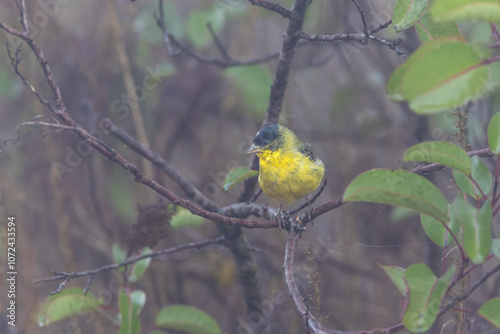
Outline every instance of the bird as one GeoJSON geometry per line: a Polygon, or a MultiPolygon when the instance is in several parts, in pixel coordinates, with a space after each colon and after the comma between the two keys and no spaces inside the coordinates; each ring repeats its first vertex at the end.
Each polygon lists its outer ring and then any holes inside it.
{"type": "Polygon", "coordinates": [[[311,145],[302,141],[289,129],[283,125],[272,124],[264,127],[256,134],[252,144],[246,153],[256,153],[259,158],[259,167],[258,182],[264,193],[280,202],[279,214],[283,203],[291,203],[299,199],[304,198],[309,202],[308,195],[317,189],[321,182],[325,172],[325,168],[323,162],[314,156],[311,145]]]}

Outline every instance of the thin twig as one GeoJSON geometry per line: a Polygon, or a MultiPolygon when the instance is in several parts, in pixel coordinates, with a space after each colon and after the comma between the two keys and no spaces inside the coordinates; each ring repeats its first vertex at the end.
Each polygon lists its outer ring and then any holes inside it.
{"type": "Polygon", "coordinates": [[[500,264],[489,271],[476,281],[467,292],[462,295],[459,296],[440,310],[438,316],[442,315],[459,303],[464,300],[468,298],[472,293],[490,277],[497,272],[500,272],[500,264]]]}
{"type": "Polygon", "coordinates": [[[219,51],[226,62],[230,62],[231,61],[231,57],[228,54],[226,49],[215,32],[210,22],[207,23],[207,28],[209,31],[214,42],[214,43],[219,51]]]}
{"type": "Polygon", "coordinates": [[[89,276],[90,283],[87,281],[86,290],[87,290],[95,275],[120,268],[137,262],[147,258],[153,258],[162,255],[169,254],[193,248],[199,249],[213,244],[220,244],[225,241],[225,237],[221,236],[216,238],[202,241],[188,243],[173,247],[129,258],[119,263],[101,266],[95,269],[85,271],[65,273],[67,272],[58,272],[52,269],[52,273],[57,276],[38,279],[32,283],[37,283],[60,280],[64,280],[59,285],[58,289],[50,294],[54,294],[60,292],[64,285],[72,279],[80,277],[89,276]]]}
{"type": "Polygon", "coordinates": [[[159,6],[159,16],[155,15],[155,19],[158,26],[161,29],[163,37],[164,44],[166,49],[169,56],[174,56],[176,55],[171,44],[170,35],[167,30],[165,20],[164,9],[164,5],[163,0],[158,0],[159,6]]]}
{"type": "Polygon", "coordinates": [[[284,273],[287,286],[294,303],[302,318],[304,319],[308,332],[319,334],[324,334],[328,333],[333,334],[388,334],[395,333],[405,328],[402,323],[387,328],[370,330],[354,331],[347,332],[329,329],[325,329],[318,319],[312,315],[305,303],[306,298],[301,295],[295,280],[294,259],[295,252],[300,235],[299,232],[292,229],[289,233],[285,248],[284,273]]]}
{"type": "Polygon", "coordinates": [[[180,43],[174,36],[169,33],[167,33],[172,44],[176,46],[181,52],[176,54],[183,53],[195,59],[199,62],[219,66],[223,68],[239,66],[246,66],[258,64],[267,62],[278,58],[279,54],[280,53],[276,53],[261,57],[248,60],[238,60],[236,59],[228,61],[216,58],[207,57],[199,54],[185,46],[180,43]]]}
{"type": "Polygon", "coordinates": [[[284,270],[286,283],[291,296],[300,315],[304,320],[306,324],[307,330],[313,333],[325,334],[327,333],[321,323],[309,312],[308,307],[304,304],[304,299],[301,295],[295,280],[294,263],[294,256],[297,242],[299,238],[299,234],[292,229],[289,234],[285,250],[284,270]]]}
{"type": "Polygon", "coordinates": [[[38,98],[39,102],[47,107],[51,111],[55,112],[56,108],[47,100],[43,98],[29,81],[22,73],[19,68],[21,62],[20,53],[22,45],[17,46],[12,55],[12,53],[9,42],[7,45],[7,50],[9,58],[10,58],[11,64],[14,69],[15,74],[20,77],[24,85],[28,87],[31,92],[38,98]]]}
{"type": "Polygon", "coordinates": [[[382,24],[381,24],[377,27],[369,31],[369,35],[372,35],[382,30],[383,29],[387,28],[391,23],[392,25],[392,20],[389,20],[382,24]]]}
{"type": "Polygon", "coordinates": [[[29,31],[28,28],[26,12],[25,0],[16,0],[16,4],[20,13],[20,22],[23,29],[23,33],[27,35],[29,31]]]}
{"type": "Polygon", "coordinates": [[[259,6],[271,11],[275,12],[279,14],[283,17],[285,18],[292,19],[293,15],[293,10],[289,10],[278,3],[265,0],[248,0],[252,5],[259,6]]]}
{"type": "Polygon", "coordinates": [[[172,178],[184,191],[190,198],[207,210],[214,212],[219,212],[220,208],[193,185],[185,176],[175,169],[158,154],[138,141],[108,119],[104,119],[102,123],[107,130],[130,148],[156,165],[161,168],[161,170],[172,178]]]}
{"type": "Polygon", "coordinates": [[[303,209],[313,204],[316,200],[321,194],[324,190],[327,184],[327,180],[326,177],[318,192],[308,201],[307,201],[299,207],[295,209],[288,212],[287,213],[288,215],[292,215],[297,213],[303,209]]]}
{"type": "Polygon", "coordinates": [[[488,47],[492,48],[496,48],[500,46],[500,34],[495,24],[494,23],[490,23],[491,32],[495,42],[491,45],[488,47]]]}
{"type": "MultiPolygon", "coordinates": [[[[297,33],[298,38],[311,42],[318,42],[329,43],[339,41],[355,41],[363,45],[366,38],[365,33],[342,33],[330,35],[323,35],[321,34],[311,35],[302,31],[301,31],[297,33]]],[[[402,42],[402,38],[395,41],[390,41],[380,38],[376,37],[369,33],[368,39],[387,46],[392,50],[393,50],[398,54],[396,55],[403,56],[406,60],[406,52],[399,50],[396,46],[402,42]]]]}
{"type": "Polygon", "coordinates": [[[364,11],[361,8],[357,1],[358,0],[351,0],[356,7],[358,11],[360,14],[363,25],[363,29],[364,37],[363,41],[359,42],[364,45],[368,44],[369,34],[367,25],[364,11]]]}
{"type": "Polygon", "coordinates": [[[315,218],[320,216],[328,212],[341,206],[347,202],[343,202],[342,197],[341,197],[337,199],[337,200],[329,202],[318,207],[313,209],[311,212],[300,220],[301,224],[304,225],[315,219],[315,218]]]}
{"type": "Polygon", "coordinates": [[[171,57],[175,57],[184,54],[195,59],[197,61],[201,63],[214,65],[223,68],[239,66],[247,66],[264,63],[278,58],[279,53],[276,53],[265,56],[247,60],[242,60],[234,59],[227,54],[227,52],[220,42],[211,28],[211,26],[208,27],[209,31],[214,39],[216,46],[222,54],[223,59],[209,57],[199,54],[182,43],[168,31],[165,20],[164,11],[163,0],[159,0],[159,15],[155,15],[155,19],[158,26],[162,32],[164,44],[168,54],[171,57]]]}

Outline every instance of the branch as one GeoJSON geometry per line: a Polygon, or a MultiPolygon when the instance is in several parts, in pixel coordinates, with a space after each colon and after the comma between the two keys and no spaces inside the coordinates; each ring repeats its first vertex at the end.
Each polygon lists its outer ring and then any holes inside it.
{"type": "MultiPolygon", "coordinates": [[[[288,78],[291,68],[292,63],[298,43],[300,39],[296,34],[302,30],[306,11],[312,0],[295,0],[291,10],[291,16],[294,19],[290,19],[279,56],[277,68],[271,88],[269,100],[265,118],[261,127],[271,124],[277,124],[283,103],[285,91],[288,83],[288,78]]],[[[239,201],[245,202],[250,200],[253,196],[257,182],[257,177],[246,179],[241,195],[240,193],[239,201]]],[[[255,155],[250,163],[250,169],[258,170],[258,157],[255,155]]]]}
{"type": "Polygon", "coordinates": [[[297,242],[299,238],[299,234],[296,231],[292,230],[289,234],[285,250],[284,270],[286,283],[291,296],[300,315],[305,321],[308,332],[317,333],[327,333],[322,325],[309,311],[304,302],[305,298],[301,296],[297,285],[295,281],[294,264],[294,256],[297,242]]]}
{"type": "Polygon", "coordinates": [[[465,294],[461,295],[456,298],[442,309],[440,311],[438,315],[438,317],[442,315],[459,303],[464,300],[468,298],[472,293],[474,291],[491,276],[497,272],[500,272],[500,264],[489,271],[480,278],[474,284],[465,294]]]}
{"type": "Polygon", "coordinates": [[[259,6],[279,14],[283,17],[285,18],[292,19],[293,15],[293,9],[289,10],[278,3],[273,2],[265,0],[248,0],[252,5],[259,6]]]}
{"type": "Polygon", "coordinates": [[[364,45],[368,44],[369,34],[367,25],[364,11],[362,10],[357,1],[358,0],[350,0],[353,2],[357,9],[360,14],[363,25],[364,40],[360,43],[364,45]]]}
{"type": "MultiPolygon", "coordinates": [[[[226,245],[232,253],[238,270],[238,274],[242,284],[246,302],[248,315],[261,309],[262,299],[260,295],[260,291],[256,263],[247,240],[239,226],[229,226],[218,224],[217,226],[226,238],[226,245]]],[[[122,129],[113,124],[109,119],[104,119],[104,126],[112,133],[135,151],[151,161],[158,166],[168,175],[185,191],[188,196],[203,207],[208,212],[215,212],[223,215],[227,217],[248,217],[249,214],[245,215],[243,211],[236,212],[228,210],[223,212],[218,206],[205,196],[186,178],[183,175],[173,168],[163,159],[159,155],[143,145],[129,135],[122,129]]],[[[259,226],[267,226],[267,228],[276,227],[277,223],[270,221],[261,221],[259,226]]],[[[256,207],[253,203],[251,206],[256,207]]]]}
{"type": "Polygon", "coordinates": [[[190,198],[207,210],[214,212],[219,212],[220,208],[195,187],[185,176],[175,169],[158,154],[131,136],[121,128],[117,126],[110,120],[106,118],[103,122],[104,127],[112,134],[134,151],[150,161],[157,166],[175,182],[176,182],[188,196],[190,198]]]}
{"type": "Polygon", "coordinates": [[[266,114],[262,127],[269,124],[276,124],[278,121],[282,106],[285,92],[288,82],[288,78],[291,68],[292,61],[295,55],[299,39],[296,35],[298,32],[302,30],[306,12],[312,0],[295,0],[291,10],[291,14],[293,18],[289,20],[287,30],[283,41],[276,73],[271,88],[270,97],[266,114]]]}
{"type": "MultiPolygon", "coordinates": [[[[311,42],[318,42],[329,43],[337,41],[355,41],[359,43],[364,45],[367,38],[378,43],[388,46],[390,49],[395,51],[397,55],[402,56],[406,59],[406,52],[399,50],[396,46],[403,42],[401,38],[395,41],[389,41],[381,38],[375,37],[369,30],[368,34],[368,38],[364,33],[342,33],[330,35],[323,35],[321,34],[311,35],[302,31],[301,31],[297,33],[298,38],[311,42]]],[[[389,21],[372,30],[373,31],[378,31],[384,27],[387,27],[391,21],[389,21]]]]}
{"type": "Polygon", "coordinates": [[[56,276],[53,277],[37,279],[32,283],[49,282],[47,281],[63,280],[59,285],[56,291],[51,292],[52,295],[60,292],[66,283],[75,278],[79,277],[90,276],[85,289],[85,293],[95,276],[96,275],[105,272],[118,269],[118,268],[130,265],[144,259],[156,257],[162,255],[169,254],[193,248],[199,249],[212,244],[221,244],[226,240],[223,236],[216,238],[203,241],[188,243],[146,254],[143,254],[135,257],[129,258],[119,263],[101,266],[95,269],[85,271],[68,273],[64,272],[58,272],[54,270],[50,271],[56,276]]]}
{"type": "Polygon", "coordinates": [[[320,334],[324,334],[328,333],[335,334],[389,334],[397,332],[404,329],[404,325],[401,323],[388,328],[380,329],[356,331],[349,332],[326,329],[323,326],[310,312],[305,302],[306,298],[301,295],[295,280],[294,263],[294,256],[297,243],[300,236],[299,232],[292,230],[289,234],[287,242],[286,241],[284,268],[286,283],[290,294],[298,311],[305,322],[308,332],[320,334]]]}
{"type": "Polygon", "coordinates": [[[369,35],[375,34],[383,29],[387,28],[391,23],[392,25],[392,20],[389,20],[382,24],[381,24],[377,27],[369,31],[369,35]]]}
{"type": "Polygon", "coordinates": [[[324,190],[327,184],[327,179],[325,178],[323,183],[320,188],[317,192],[311,199],[306,201],[307,202],[297,208],[286,213],[289,215],[292,215],[297,213],[303,209],[307,207],[311,207],[311,206],[321,194],[324,190]]]}
{"type": "Polygon", "coordinates": [[[207,24],[207,29],[208,29],[217,48],[226,62],[227,62],[231,61],[231,57],[228,54],[226,49],[217,35],[214,30],[211,23],[209,21],[207,24]]]}
{"type": "Polygon", "coordinates": [[[298,217],[301,225],[305,225],[310,222],[314,220],[315,218],[320,216],[330,211],[339,207],[344,204],[346,203],[342,201],[342,197],[339,197],[337,200],[329,202],[318,207],[312,210],[307,214],[304,214],[299,217],[298,217]]]}
{"type": "MultiPolygon", "coordinates": [[[[174,204],[187,209],[192,213],[211,220],[230,226],[238,226],[252,228],[273,228],[275,224],[270,224],[267,222],[260,222],[253,220],[245,220],[221,215],[201,208],[195,205],[191,202],[176,195],[152,179],[145,176],[139,168],[133,163],[128,160],[97,138],[93,136],[72,119],[67,112],[67,109],[61,97],[59,87],[53,78],[52,73],[47,61],[44,57],[43,52],[31,36],[23,35],[23,39],[31,48],[44,72],[45,76],[56,102],[56,107],[50,108],[59,118],[68,129],[71,129],[85,142],[107,158],[121,166],[135,177],[135,181],[143,184],[152,189],[165,198],[169,200],[174,204]]],[[[0,27],[6,26],[0,22],[0,27]]],[[[7,32],[11,31],[8,28],[7,32]]]]}
{"type": "Polygon", "coordinates": [[[56,108],[47,100],[43,98],[29,81],[22,73],[19,68],[21,62],[20,53],[22,45],[21,43],[13,52],[13,54],[10,48],[10,44],[7,42],[7,48],[8,56],[11,62],[11,64],[14,69],[15,74],[21,79],[24,85],[28,87],[28,88],[38,99],[40,103],[44,105],[50,110],[54,112],[56,111],[56,108]]]}
{"type": "Polygon", "coordinates": [[[223,55],[223,59],[208,57],[200,54],[185,46],[172,35],[167,29],[164,15],[163,0],[159,0],[159,15],[155,17],[156,22],[162,33],[165,47],[169,56],[174,57],[184,54],[193,58],[201,63],[210,64],[224,68],[238,66],[248,66],[267,62],[277,58],[279,54],[276,53],[261,57],[247,60],[235,60],[230,57],[218,39],[212,31],[210,24],[208,28],[216,45],[216,46],[223,55]]]}

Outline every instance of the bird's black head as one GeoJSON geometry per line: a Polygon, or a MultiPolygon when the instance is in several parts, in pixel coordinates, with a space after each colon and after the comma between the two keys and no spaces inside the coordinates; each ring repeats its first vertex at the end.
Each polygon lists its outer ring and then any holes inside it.
{"type": "Polygon", "coordinates": [[[279,125],[274,124],[272,125],[268,125],[263,128],[258,132],[253,140],[253,144],[256,146],[260,147],[264,147],[266,146],[276,139],[280,138],[281,134],[279,125]]]}

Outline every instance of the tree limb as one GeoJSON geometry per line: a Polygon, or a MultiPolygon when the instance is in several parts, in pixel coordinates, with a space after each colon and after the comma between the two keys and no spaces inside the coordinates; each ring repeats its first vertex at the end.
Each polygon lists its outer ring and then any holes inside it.
{"type": "Polygon", "coordinates": [[[52,295],[60,292],[66,283],[73,279],[78,277],[89,276],[89,280],[87,283],[85,290],[87,291],[95,275],[105,272],[117,269],[137,262],[144,259],[156,257],[162,255],[169,254],[193,248],[202,248],[214,244],[222,244],[226,239],[222,236],[217,238],[196,242],[192,242],[169,248],[129,258],[119,263],[101,266],[95,269],[77,272],[72,272],[68,273],[64,272],[58,272],[52,269],[52,273],[57,276],[46,278],[36,279],[33,283],[47,282],[49,281],[62,280],[56,291],[51,292],[52,295]]]}

